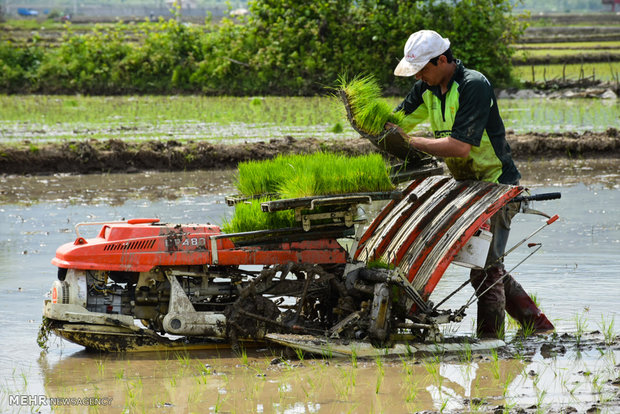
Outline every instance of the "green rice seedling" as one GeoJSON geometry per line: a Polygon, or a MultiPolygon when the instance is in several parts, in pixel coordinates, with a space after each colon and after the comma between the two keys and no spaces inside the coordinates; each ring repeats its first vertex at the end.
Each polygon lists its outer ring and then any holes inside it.
{"type": "Polygon", "coordinates": [[[463,349],[460,353],[460,360],[463,362],[468,363],[472,361],[472,351],[471,346],[469,343],[465,343],[463,349]]]}
{"type": "Polygon", "coordinates": [[[178,352],[176,355],[178,363],[179,362],[182,367],[186,368],[190,366],[191,362],[189,354],[185,351],[186,352],[178,352]]]}
{"type": "Polygon", "coordinates": [[[405,376],[405,381],[403,382],[403,386],[405,393],[405,401],[408,403],[415,402],[418,392],[418,383],[415,379],[413,368],[404,358],[400,358],[402,363],[405,376]]]}
{"type": "Polygon", "coordinates": [[[300,362],[303,362],[304,360],[305,355],[302,349],[298,348],[296,348],[295,351],[297,357],[300,362]]]}
{"type": "Polygon", "coordinates": [[[243,162],[239,164],[236,187],[243,196],[257,196],[278,193],[281,198],[295,198],[313,195],[323,195],[370,191],[385,191],[393,189],[393,185],[389,179],[388,167],[380,154],[372,154],[355,157],[349,157],[339,154],[319,152],[313,154],[297,155],[280,155],[271,160],[243,162]]]}
{"type": "Polygon", "coordinates": [[[581,341],[582,337],[585,332],[587,321],[585,317],[585,315],[582,315],[576,314],[574,319],[576,327],[575,337],[577,346],[581,345],[581,341]]]}
{"type": "Polygon", "coordinates": [[[288,176],[293,175],[286,159],[280,155],[271,160],[242,162],[238,164],[238,172],[236,186],[239,193],[248,196],[264,195],[276,192],[278,185],[285,180],[288,176]]]}
{"type": "Polygon", "coordinates": [[[246,349],[244,347],[240,347],[238,357],[240,358],[242,366],[249,366],[249,360],[246,349]]]}
{"type": "Polygon", "coordinates": [[[496,350],[495,348],[491,350],[492,362],[491,366],[491,370],[495,379],[499,380],[500,376],[500,370],[499,359],[497,349],[496,350]]]}
{"type": "Polygon", "coordinates": [[[372,154],[355,157],[350,157],[339,154],[320,152],[306,155],[280,155],[271,160],[240,163],[237,181],[237,188],[242,195],[249,197],[264,196],[255,199],[236,204],[235,213],[231,220],[225,220],[222,228],[224,232],[231,233],[270,229],[285,228],[299,226],[295,223],[293,210],[289,210],[267,213],[262,212],[260,203],[276,198],[299,198],[318,195],[326,195],[365,192],[388,191],[394,188],[389,178],[388,167],[380,154],[372,154]]]}
{"type": "Polygon", "coordinates": [[[470,411],[470,412],[475,413],[482,412],[482,406],[487,403],[485,399],[481,398],[472,398],[469,403],[470,411]]]}
{"type": "Polygon", "coordinates": [[[134,412],[137,406],[142,389],[142,381],[139,377],[136,381],[129,381],[126,383],[125,396],[125,401],[124,408],[130,412],[134,412]]]}
{"type": "Polygon", "coordinates": [[[547,394],[547,390],[542,390],[537,387],[534,388],[536,388],[536,392],[537,402],[536,400],[537,413],[544,413],[548,411],[544,408],[544,401],[547,394]]]}
{"type": "Polygon", "coordinates": [[[260,204],[268,199],[260,199],[235,204],[235,215],[229,220],[224,220],[221,227],[223,232],[228,233],[233,233],[282,228],[295,227],[295,221],[294,212],[291,210],[280,211],[268,213],[262,212],[260,204]]]}
{"type": "Polygon", "coordinates": [[[424,362],[424,367],[431,376],[436,383],[440,392],[442,388],[443,379],[440,373],[440,360],[439,356],[435,355],[435,356],[427,358],[424,362]]]}
{"type": "Polygon", "coordinates": [[[524,338],[527,338],[531,336],[535,333],[535,328],[533,320],[532,322],[525,322],[521,327],[521,333],[524,338]]]}
{"type": "Polygon", "coordinates": [[[382,384],[385,373],[383,362],[380,354],[377,354],[377,355],[375,359],[377,366],[377,378],[376,382],[375,393],[378,394],[380,390],[380,388],[382,384]]]}
{"type": "Polygon", "coordinates": [[[414,348],[408,343],[410,342],[406,342],[405,344],[406,350],[406,354],[408,358],[413,358],[414,356],[414,348]]]}
{"type": "Polygon", "coordinates": [[[218,395],[216,403],[213,409],[215,413],[219,413],[222,412],[222,407],[227,398],[221,399],[221,395],[218,391],[218,395]]]}
{"type": "Polygon", "coordinates": [[[333,351],[330,345],[328,343],[327,346],[324,348],[322,348],[322,356],[325,361],[326,361],[333,358],[333,351]]]}
{"type": "Polygon", "coordinates": [[[338,389],[338,393],[343,400],[348,400],[348,398],[353,391],[356,385],[356,370],[352,369],[343,368],[339,368],[341,378],[339,382],[335,384],[338,389]]]}
{"type": "Polygon", "coordinates": [[[353,367],[353,368],[357,368],[358,366],[357,360],[358,362],[357,353],[357,348],[353,346],[351,349],[351,363],[353,367]]]}
{"type": "Polygon", "coordinates": [[[341,133],[345,130],[340,122],[336,122],[330,130],[330,132],[335,133],[341,133]]]}
{"type": "Polygon", "coordinates": [[[349,81],[345,76],[341,76],[338,81],[339,87],[346,95],[351,111],[353,119],[358,128],[369,135],[378,136],[383,132],[385,123],[390,122],[399,125],[404,119],[404,112],[393,112],[393,107],[385,100],[381,98],[381,90],[377,80],[371,75],[365,76],[357,76],[349,81]]]}
{"type": "Polygon", "coordinates": [[[599,326],[604,337],[605,344],[609,346],[612,345],[615,338],[615,333],[614,326],[615,318],[612,314],[611,321],[607,324],[603,315],[601,315],[601,322],[599,326]]]}
{"type": "Polygon", "coordinates": [[[97,368],[99,375],[103,377],[105,370],[105,366],[103,361],[101,360],[97,360],[96,363],[97,368]]]}

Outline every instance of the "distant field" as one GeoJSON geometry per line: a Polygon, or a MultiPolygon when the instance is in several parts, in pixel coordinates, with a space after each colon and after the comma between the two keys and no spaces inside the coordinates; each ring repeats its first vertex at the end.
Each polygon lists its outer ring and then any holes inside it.
{"type": "Polygon", "coordinates": [[[517,78],[525,82],[535,82],[542,85],[546,82],[560,80],[567,82],[580,80],[587,78],[592,81],[620,82],[620,15],[609,13],[588,14],[584,13],[540,16],[534,16],[528,21],[530,25],[518,44],[512,46],[517,50],[513,58],[514,72],[517,78]]]}
{"type": "Polygon", "coordinates": [[[606,54],[611,56],[620,57],[620,50],[618,49],[613,50],[596,48],[585,48],[580,50],[572,49],[543,49],[521,50],[517,52],[516,57],[521,57],[525,59],[529,57],[543,57],[547,56],[554,57],[564,57],[569,58],[583,56],[592,56],[602,54],[606,54]]]}
{"type": "Polygon", "coordinates": [[[579,42],[547,43],[532,43],[515,45],[515,48],[519,50],[542,49],[554,50],[559,49],[575,49],[579,50],[588,49],[620,49],[620,41],[601,41],[599,42],[579,42]]]}
{"type": "Polygon", "coordinates": [[[602,63],[548,64],[538,65],[516,66],[513,69],[517,77],[523,81],[530,82],[537,82],[548,81],[556,79],[569,79],[576,80],[586,78],[590,78],[606,82],[618,82],[620,79],[620,62],[614,62],[610,63],[602,63]]]}
{"type": "MultiPolygon", "coordinates": [[[[174,139],[182,142],[202,140],[231,143],[262,141],[290,136],[296,138],[347,139],[357,135],[347,122],[343,105],[332,97],[281,97],[247,98],[191,96],[119,96],[115,97],[0,95],[0,143],[20,144],[25,140],[35,143],[54,141],[69,141],[95,139],[118,139],[133,141],[174,139]]],[[[572,99],[568,100],[532,99],[500,99],[500,108],[507,129],[519,134],[530,132],[593,131],[601,132],[611,127],[620,129],[620,120],[615,100],[572,99]]],[[[417,133],[427,133],[429,125],[423,124],[416,129],[417,133]]],[[[395,107],[402,98],[389,98],[388,102],[395,107]]]]}

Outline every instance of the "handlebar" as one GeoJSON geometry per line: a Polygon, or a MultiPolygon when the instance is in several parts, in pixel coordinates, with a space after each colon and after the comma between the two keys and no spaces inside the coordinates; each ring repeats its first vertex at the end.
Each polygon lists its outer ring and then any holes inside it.
{"type": "Polygon", "coordinates": [[[527,196],[518,196],[514,198],[511,202],[532,201],[539,201],[559,199],[561,198],[561,192],[552,192],[550,193],[535,194],[527,196]]]}

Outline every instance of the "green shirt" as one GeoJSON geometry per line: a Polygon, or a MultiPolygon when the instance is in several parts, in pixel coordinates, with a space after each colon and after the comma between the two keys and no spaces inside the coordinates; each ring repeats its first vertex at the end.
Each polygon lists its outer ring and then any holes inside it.
{"type": "Polygon", "coordinates": [[[446,157],[445,161],[452,175],[458,180],[466,180],[470,179],[508,184],[516,184],[521,176],[512,159],[510,149],[505,137],[505,129],[500,116],[494,91],[486,77],[479,72],[465,68],[460,60],[456,60],[457,67],[453,76],[448,85],[448,92],[442,96],[440,86],[430,86],[421,80],[417,81],[405,99],[395,110],[403,110],[408,115],[406,121],[411,127],[429,118],[435,138],[450,136],[460,141],[471,144],[471,150],[467,158],[453,157],[446,157]]]}

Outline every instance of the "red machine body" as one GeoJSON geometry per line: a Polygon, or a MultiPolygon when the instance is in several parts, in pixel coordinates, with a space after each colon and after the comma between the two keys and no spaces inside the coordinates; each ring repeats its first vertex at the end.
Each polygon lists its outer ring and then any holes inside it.
{"type": "Polygon", "coordinates": [[[283,209],[294,209],[300,223],[297,227],[224,234],[218,226],[206,224],[163,224],[154,218],[134,219],[122,222],[84,223],[76,225],[76,241],[59,246],[51,263],[60,269],[43,312],[52,330],[62,337],[89,348],[106,351],[151,350],[189,345],[194,341],[224,340],[236,344],[239,340],[268,338],[272,334],[285,333],[311,335],[328,332],[329,337],[348,340],[364,338],[378,344],[387,344],[407,329],[409,341],[438,342],[442,338],[437,324],[461,321],[462,313],[435,308],[429,298],[451,262],[473,268],[484,262],[490,238],[484,239],[479,229],[496,212],[524,192],[522,187],[471,181],[459,182],[444,176],[432,176],[413,181],[403,190],[387,193],[366,193],[272,201],[260,204],[265,215],[283,209]],[[356,205],[389,200],[370,224],[356,205]],[[86,225],[101,225],[95,237],[83,238],[78,229],[86,225]],[[471,250],[480,254],[461,255],[471,250]],[[174,340],[165,335],[182,336],[174,340]],[[469,250],[474,244],[483,248],[469,250]]]}
{"type": "Polygon", "coordinates": [[[321,264],[346,262],[346,251],[333,239],[323,239],[257,244],[250,246],[238,246],[231,238],[235,236],[223,234],[218,226],[198,224],[194,225],[177,225],[159,224],[157,219],[134,219],[124,223],[104,224],[96,237],[87,240],[79,236],[73,243],[68,243],[59,247],[52,262],[56,267],[92,270],[146,272],[158,266],[210,265],[267,265],[277,263],[312,263],[321,264]]]}

